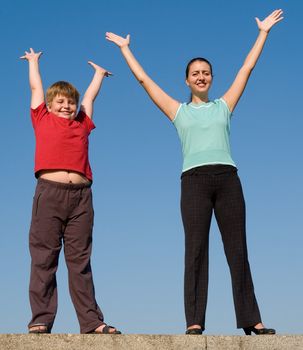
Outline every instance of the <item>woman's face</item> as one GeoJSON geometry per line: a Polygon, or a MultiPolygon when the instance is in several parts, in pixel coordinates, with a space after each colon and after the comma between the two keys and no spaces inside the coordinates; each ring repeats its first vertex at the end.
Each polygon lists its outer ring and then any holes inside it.
{"type": "Polygon", "coordinates": [[[212,76],[211,69],[208,63],[203,61],[195,61],[190,65],[189,69],[188,76],[186,80],[186,84],[188,85],[191,90],[192,94],[198,96],[207,94],[209,89],[210,89],[212,81],[212,76]]]}

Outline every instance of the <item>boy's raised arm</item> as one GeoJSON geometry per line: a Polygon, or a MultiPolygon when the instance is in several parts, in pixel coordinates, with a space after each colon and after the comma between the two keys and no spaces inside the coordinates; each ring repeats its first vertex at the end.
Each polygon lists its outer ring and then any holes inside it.
{"type": "Polygon", "coordinates": [[[42,81],[39,69],[39,59],[42,53],[43,52],[36,52],[31,48],[30,47],[30,52],[25,51],[25,55],[19,58],[24,59],[28,61],[29,65],[29,79],[31,91],[31,108],[35,109],[36,108],[43,102],[44,102],[44,93],[43,88],[42,81]]]}
{"type": "Polygon", "coordinates": [[[89,118],[92,118],[93,114],[93,105],[94,101],[98,94],[100,90],[104,77],[107,77],[113,74],[99,66],[91,61],[87,62],[94,68],[95,72],[94,76],[83,97],[80,108],[89,118]]]}

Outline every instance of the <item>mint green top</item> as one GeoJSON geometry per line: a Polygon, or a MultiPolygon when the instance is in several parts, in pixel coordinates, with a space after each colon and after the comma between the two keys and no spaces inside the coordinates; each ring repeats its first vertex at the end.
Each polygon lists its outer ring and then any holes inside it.
{"type": "Polygon", "coordinates": [[[191,103],[185,103],[181,104],[173,121],[181,141],[183,156],[183,172],[195,167],[212,164],[224,164],[236,166],[231,157],[230,142],[229,143],[231,113],[225,101],[221,98],[210,102],[197,104],[191,103]]]}

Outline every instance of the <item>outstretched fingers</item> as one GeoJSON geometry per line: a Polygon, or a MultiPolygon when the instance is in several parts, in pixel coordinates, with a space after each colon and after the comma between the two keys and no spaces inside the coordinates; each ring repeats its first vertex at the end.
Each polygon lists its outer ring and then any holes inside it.
{"type": "Polygon", "coordinates": [[[282,9],[278,9],[274,11],[273,11],[271,15],[269,16],[272,16],[276,18],[280,17],[283,13],[283,10],[282,9]]]}
{"type": "Polygon", "coordinates": [[[31,48],[30,47],[30,51],[25,51],[25,55],[24,55],[19,58],[29,60],[35,60],[33,59],[39,60],[39,59],[42,54],[41,50],[40,52],[36,52],[31,48]]]}

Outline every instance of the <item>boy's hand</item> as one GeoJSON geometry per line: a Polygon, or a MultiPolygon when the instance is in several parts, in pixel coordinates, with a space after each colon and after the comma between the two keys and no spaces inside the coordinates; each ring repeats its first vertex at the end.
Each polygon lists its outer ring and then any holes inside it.
{"type": "Polygon", "coordinates": [[[89,63],[95,70],[97,72],[107,77],[110,76],[114,75],[113,74],[100,66],[91,61],[88,61],[88,65],[89,63]]]}
{"type": "Polygon", "coordinates": [[[283,11],[280,9],[274,11],[262,21],[259,20],[259,18],[255,18],[256,21],[258,26],[259,30],[268,33],[273,26],[277,23],[279,22],[284,18],[282,17],[283,11]]]}
{"type": "Polygon", "coordinates": [[[115,34],[110,32],[106,32],[106,38],[107,40],[112,42],[116,44],[117,46],[121,48],[129,46],[130,42],[130,36],[129,34],[124,38],[115,34]]]}
{"type": "Polygon", "coordinates": [[[31,48],[30,47],[30,52],[25,51],[25,55],[24,55],[19,58],[24,59],[25,59],[29,61],[34,61],[36,60],[37,62],[42,54],[42,52],[37,52],[37,53],[31,48]]]}

